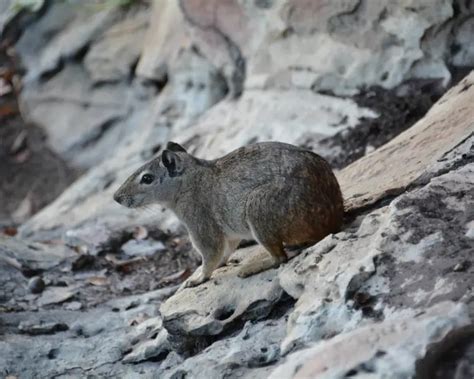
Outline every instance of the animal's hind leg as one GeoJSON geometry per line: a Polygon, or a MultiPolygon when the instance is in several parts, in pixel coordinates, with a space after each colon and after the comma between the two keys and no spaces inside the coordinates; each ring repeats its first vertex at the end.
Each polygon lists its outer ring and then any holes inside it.
{"type": "Polygon", "coordinates": [[[222,258],[219,263],[219,267],[225,266],[226,265],[229,258],[232,254],[237,248],[240,242],[240,239],[236,239],[234,240],[226,240],[223,254],[222,258]]]}
{"type": "Polygon", "coordinates": [[[260,245],[262,245],[269,254],[263,257],[258,255],[249,261],[239,270],[238,275],[240,277],[245,277],[256,274],[271,268],[278,267],[282,263],[286,262],[288,259],[283,247],[283,243],[276,237],[271,240],[262,238],[261,234],[253,227],[251,227],[254,237],[260,245]]]}

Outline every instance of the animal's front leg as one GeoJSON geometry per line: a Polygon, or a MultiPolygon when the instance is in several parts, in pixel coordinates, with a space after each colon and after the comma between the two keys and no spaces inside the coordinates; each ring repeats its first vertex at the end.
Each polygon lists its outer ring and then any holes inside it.
{"type": "Polygon", "coordinates": [[[208,280],[211,276],[213,271],[218,267],[222,260],[224,252],[224,237],[214,235],[215,238],[211,239],[207,238],[202,240],[191,235],[191,240],[195,248],[198,250],[202,257],[202,265],[180,286],[179,291],[185,288],[194,287],[208,280]]]}
{"type": "Polygon", "coordinates": [[[207,279],[203,273],[203,269],[202,271],[203,266],[201,264],[195,271],[187,280],[183,282],[179,289],[180,290],[184,289],[185,288],[194,287],[206,281],[207,279]]]}
{"type": "Polygon", "coordinates": [[[215,259],[203,259],[202,265],[198,267],[194,273],[181,285],[178,291],[180,291],[185,288],[195,287],[203,283],[208,280],[211,276],[213,271],[217,268],[221,260],[219,256],[215,259]]]}

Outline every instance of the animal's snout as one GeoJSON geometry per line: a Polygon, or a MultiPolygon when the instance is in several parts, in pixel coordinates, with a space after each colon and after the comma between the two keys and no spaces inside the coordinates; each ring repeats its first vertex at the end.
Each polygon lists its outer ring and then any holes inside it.
{"type": "Polygon", "coordinates": [[[115,192],[113,196],[114,200],[118,203],[122,205],[123,205],[124,199],[125,201],[125,196],[119,193],[120,192],[115,192]]]}

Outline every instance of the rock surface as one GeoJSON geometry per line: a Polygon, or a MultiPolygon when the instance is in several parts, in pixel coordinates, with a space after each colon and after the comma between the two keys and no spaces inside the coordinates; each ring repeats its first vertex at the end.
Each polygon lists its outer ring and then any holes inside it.
{"type": "MultiPolygon", "coordinates": [[[[238,320],[254,320],[268,316],[275,304],[282,300],[283,292],[279,285],[275,270],[268,270],[260,276],[255,276],[244,279],[237,277],[235,268],[225,267],[218,270],[212,280],[194,289],[185,289],[166,301],[160,309],[166,329],[171,333],[186,336],[206,336],[219,334],[238,320]],[[241,296],[245,292],[247,296],[241,296]]],[[[255,253],[252,248],[247,248],[251,251],[239,251],[238,256],[255,253]]]]}
{"type": "Polygon", "coordinates": [[[445,59],[449,47],[455,40],[461,41],[462,30],[458,32],[458,27],[465,24],[464,17],[453,17],[458,12],[468,17],[473,15],[470,6],[460,7],[448,0],[440,2],[437,7],[426,6],[430,1],[411,1],[402,4],[389,1],[380,1],[375,4],[358,0],[325,2],[301,1],[256,1],[243,6],[236,0],[203,2],[199,0],[186,0],[181,2],[181,7],[193,36],[205,54],[211,57],[215,65],[228,72],[228,76],[244,89],[261,88],[312,88],[318,91],[328,91],[338,94],[348,94],[356,92],[363,86],[380,85],[389,89],[407,79],[417,77],[435,77],[448,81],[450,76],[445,59]],[[457,38],[449,33],[455,29],[457,38]]]}
{"type": "Polygon", "coordinates": [[[377,151],[362,158],[342,171],[338,177],[346,200],[346,209],[359,208],[375,202],[388,194],[393,195],[402,191],[417,180],[428,181],[430,173],[426,172],[426,167],[434,164],[438,161],[442,161],[445,155],[474,134],[474,126],[472,122],[474,111],[470,105],[474,98],[474,73],[470,73],[458,86],[447,92],[439,102],[435,104],[425,117],[413,127],[398,136],[377,151]],[[386,170],[399,173],[391,182],[386,180],[386,170]]]}
{"type": "MultiPolygon", "coordinates": [[[[53,202],[16,229],[6,229],[0,239],[0,376],[32,377],[225,378],[309,378],[374,377],[467,378],[474,369],[474,305],[472,293],[474,234],[474,121],[474,72],[448,91],[424,117],[403,104],[427,101],[418,108],[427,109],[458,76],[474,65],[472,34],[474,8],[466,2],[444,0],[435,6],[426,0],[368,2],[364,1],[220,0],[155,1],[150,7],[146,2],[132,2],[126,6],[90,8],[83,2],[45,2],[40,13],[17,27],[23,32],[14,47],[25,69],[20,96],[21,115],[44,129],[47,143],[60,159],[81,172],[81,176],[53,202]],[[112,201],[112,193],[134,169],[157,154],[173,138],[202,158],[215,158],[243,144],[272,139],[309,147],[334,162],[346,146],[337,142],[357,137],[361,127],[378,142],[356,145],[365,156],[337,172],[349,213],[343,230],[298,253],[283,266],[241,280],[236,273],[245,261],[265,252],[258,246],[240,247],[230,264],[217,270],[209,282],[176,293],[177,286],[196,268],[197,260],[190,255],[190,245],[173,215],[157,206],[149,212],[125,210],[112,201]],[[385,107],[401,115],[402,124],[386,131],[385,107]]],[[[13,18],[8,8],[0,6],[0,29],[13,18]]]]}
{"type": "Polygon", "coordinates": [[[459,304],[445,302],[427,309],[420,314],[407,318],[400,318],[395,321],[389,320],[373,325],[359,328],[353,332],[341,334],[328,341],[324,341],[311,348],[289,355],[287,361],[270,374],[269,379],[304,378],[332,378],[348,376],[358,378],[370,376],[375,377],[383,377],[389,373],[394,377],[412,377],[417,374],[416,364],[425,357],[426,352],[431,345],[441,345],[451,338],[455,338],[456,332],[471,323],[465,308],[459,304]]]}

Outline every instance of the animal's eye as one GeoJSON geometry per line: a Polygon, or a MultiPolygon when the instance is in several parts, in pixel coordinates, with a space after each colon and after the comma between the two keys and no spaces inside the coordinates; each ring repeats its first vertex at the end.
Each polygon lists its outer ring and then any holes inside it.
{"type": "Polygon", "coordinates": [[[151,184],[153,182],[154,178],[154,176],[150,174],[144,174],[141,178],[140,183],[149,184],[151,184]]]}

